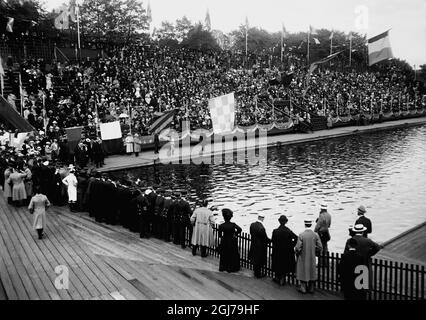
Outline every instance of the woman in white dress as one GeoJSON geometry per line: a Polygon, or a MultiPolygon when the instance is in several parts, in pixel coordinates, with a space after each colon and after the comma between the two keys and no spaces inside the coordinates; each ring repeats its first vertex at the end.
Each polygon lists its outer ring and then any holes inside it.
{"type": "Polygon", "coordinates": [[[78,182],[76,177],[74,173],[75,173],[75,170],[73,166],[70,166],[69,174],[62,180],[63,184],[65,184],[67,188],[68,196],[68,200],[71,212],[75,212],[75,205],[77,201],[77,186],[78,182]]]}
{"type": "Polygon", "coordinates": [[[35,196],[31,200],[28,208],[31,213],[34,214],[33,227],[37,232],[39,240],[43,239],[44,234],[44,230],[46,227],[46,210],[50,205],[48,198],[40,192],[40,187],[36,185],[35,189],[35,196]]]}

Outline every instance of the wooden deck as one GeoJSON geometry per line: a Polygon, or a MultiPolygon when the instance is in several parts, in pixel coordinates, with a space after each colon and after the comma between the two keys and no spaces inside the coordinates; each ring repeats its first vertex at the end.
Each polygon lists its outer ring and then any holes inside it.
{"type": "Polygon", "coordinates": [[[425,222],[411,229],[384,243],[384,248],[377,254],[377,258],[386,259],[407,263],[412,264],[426,265],[426,222],[425,222]]]}
{"type": "Polygon", "coordinates": [[[237,274],[219,273],[217,259],[209,258],[193,257],[189,249],[183,250],[178,246],[155,239],[143,239],[119,226],[108,226],[96,223],[85,214],[72,214],[65,208],[54,207],[48,211],[46,238],[39,241],[32,227],[32,217],[25,208],[15,208],[8,205],[0,194],[0,299],[21,300],[90,300],[181,299],[197,300],[205,299],[341,299],[337,296],[320,291],[313,295],[301,295],[294,286],[279,287],[266,278],[261,280],[253,278],[250,271],[244,270],[237,274]],[[55,289],[55,268],[60,265],[68,267],[70,275],[68,291],[55,289]]]}

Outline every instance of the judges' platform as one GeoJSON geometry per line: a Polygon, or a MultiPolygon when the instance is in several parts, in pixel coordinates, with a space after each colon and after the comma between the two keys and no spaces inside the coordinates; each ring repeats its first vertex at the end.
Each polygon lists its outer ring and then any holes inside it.
{"type": "Polygon", "coordinates": [[[258,280],[252,277],[251,271],[243,270],[236,274],[218,273],[218,259],[193,257],[190,249],[183,250],[178,246],[155,239],[143,239],[119,226],[109,226],[97,223],[84,213],[70,213],[67,208],[52,207],[48,210],[47,221],[46,238],[40,241],[32,228],[32,215],[24,208],[16,208],[8,205],[0,191],[0,299],[21,300],[87,300],[180,299],[194,300],[201,299],[226,300],[270,299],[340,299],[340,297],[320,290],[313,295],[301,295],[294,286],[279,287],[268,278],[258,280]],[[66,266],[69,271],[69,286],[67,290],[57,288],[58,276],[64,275],[63,270],[54,270],[59,266],[66,266]]]}

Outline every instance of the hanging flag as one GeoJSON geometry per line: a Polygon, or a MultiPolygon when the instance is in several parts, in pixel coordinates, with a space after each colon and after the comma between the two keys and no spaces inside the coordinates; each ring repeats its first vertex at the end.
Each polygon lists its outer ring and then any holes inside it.
{"type": "Polygon", "coordinates": [[[282,37],[283,39],[288,37],[288,34],[283,23],[282,24],[282,37]]]}
{"type": "Polygon", "coordinates": [[[63,30],[69,29],[69,18],[66,12],[64,11],[63,11],[55,18],[54,23],[54,25],[56,29],[63,30]]]}
{"type": "Polygon", "coordinates": [[[330,35],[329,39],[332,40],[334,36],[334,31],[332,31],[330,35]]]}
{"type": "Polygon", "coordinates": [[[207,10],[205,20],[206,29],[209,31],[211,30],[211,22],[210,17],[209,10],[207,10]]]}
{"type": "Polygon", "coordinates": [[[349,42],[350,41],[353,39],[353,35],[352,32],[349,32],[349,33],[346,38],[349,42]]]}
{"type": "Polygon", "coordinates": [[[14,18],[8,17],[8,21],[6,27],[6,31],[12,33],[13,33],[14,18]]]}
{"type": "Polygon", "coordinates": [[[150,134],[159,133],[170,125],[173,120],[176,113],[176,111],[174,110],[172,110],[159,117],[150,127],[148,131],[149,131],[150,134]]]}
{"type": "Polygon", "coordinates": [[[301,49],[303,45],[304,41],[301,41],[301,42],[297,49],[301,49]]]}
{"type": "Polygon", "coordinates": [[[313,39],[315,43],[315,44],[319,45],[320,43],[320,42],[317,38],[313,38],[313,39]]]}
{"type": "Polygon", "coordinates": [[[231,132],[234,130],[235,114],[235,102],[234,93],[230,93],[232,94],[225,95],[215,98],[209,100],[209,106],[213,130],[215,134],[223,134],[231,132]]]}
{"type": "Polygon", "coordinates": [[[309,33],[312,35],[318,35],[318,30],[310,25],[309,28],[309,33]]]}
{"type": "Polygon", "coordinates": [[[59,8],[59,15],[55,18],[54,23],[56,29],[63,30],[69,29],[69,19],[73,22],[77,22],[76,11],[77,5],[76,7],[75,1],[68,6],[65,5],[59,8]]]}
{"type": "Polygon", "coordinates": [[[393,58],[393,55],[390,43],[389,36],[389,30],[372,38],[368,39],[369,66],[381,61],[393,58]]]}

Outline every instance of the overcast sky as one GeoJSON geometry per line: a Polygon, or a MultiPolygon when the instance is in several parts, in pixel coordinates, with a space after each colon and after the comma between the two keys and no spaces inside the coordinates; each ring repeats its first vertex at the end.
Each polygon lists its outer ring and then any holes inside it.
{"type": "MultiPolygon", "coordinates": [[[[370,37],[378,34],[391,28],[390,39],[395,57],[404,59],[412,65],[426,64],[426,0],[293,0],[259,0],[255,1],[239,0],[150,0],[154,26],[158,26],[164,20],[173,21],[185,15],[192,21],[204,21],[207,9],[210,13],[212,28],[227,32],[236,28],[245,21],[247,15],[250,26],[261,27],[269,31],[280,31],[282,22],[289,32],[306,31],[310,25],[319,28],[335,29],[347,32],[354,31],[365,33],[370,37]]],[[[57,7],[65,1],[59,0],[44,0],[48,10],[57,7]]],[[[144,5],[146,6],[149,1],[145,0],[144,5]]]]}

